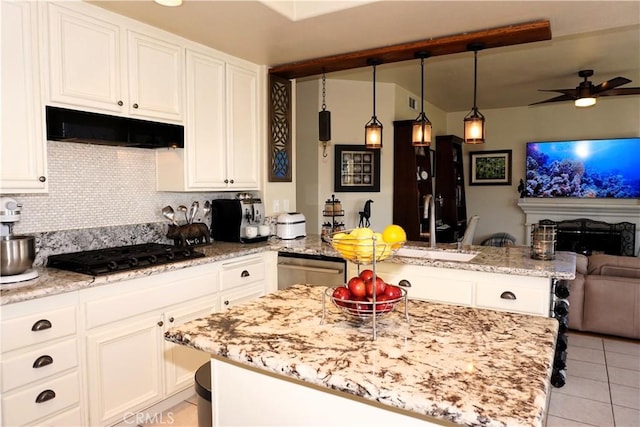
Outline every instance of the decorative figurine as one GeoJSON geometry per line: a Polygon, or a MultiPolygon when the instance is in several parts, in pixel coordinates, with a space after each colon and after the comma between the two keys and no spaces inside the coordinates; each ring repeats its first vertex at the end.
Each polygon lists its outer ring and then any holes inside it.
{"type": "Polygon", "coordinates": [[[365,202],[365,204],[363,209],[364,210],[359,212],[360,219],[359,222],[359,227],[369,227],[370,225],[371,208],[371,204],[374,201],[370,199],[365,202]]]}

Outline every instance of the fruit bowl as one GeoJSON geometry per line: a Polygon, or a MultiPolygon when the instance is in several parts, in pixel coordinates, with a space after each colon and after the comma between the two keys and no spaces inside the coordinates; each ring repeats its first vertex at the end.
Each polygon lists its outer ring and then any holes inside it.
{"type": "Polygon", "coordinates": [[[405,244],[405,240],[392,243],[386,243],[382,238],[380,233],[362,234],[352,234],[359,229],[355,229],[330,234],[327,239],[333,248],[345,259],[354,263],[361,264],[370,264],[374,261],[382,261],[388,258],[405,244]]]}
{"type": "Polygon", "coordinates": [[[377,319],[387,315],[393,311],[399,302],[405,300],[407,294],[406,290],[400,288],[403,295],[397,298],[387,299],[382,295],[378,297],[382,300],[377,300],[375,304],[376,309],[374,311],[374,303],[368,299],[346,299],[335,297],[334,292],[337,288],[346,286],[341,286],[337,287],[330,287],[325,290],[325,297],[331,300],[334,305],[350,319],[361,320],[369,320],[375,315],[377,319]]]}

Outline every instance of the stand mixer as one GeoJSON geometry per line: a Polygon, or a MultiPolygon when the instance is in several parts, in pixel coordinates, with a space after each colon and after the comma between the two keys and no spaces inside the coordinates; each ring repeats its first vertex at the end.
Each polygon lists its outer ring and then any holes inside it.
{"type": "Polygon", "coordinates": [[[22,206],[13,199],[4,196],[0,200],[0,256],[1,260],[0,275],[0,284],[12,283],[29,280],[38,277],[37,271],[31,268],[35,257],[35,239],[31,236],[17,236],[13,234],[13,225],[20,220],[22,206]]]}

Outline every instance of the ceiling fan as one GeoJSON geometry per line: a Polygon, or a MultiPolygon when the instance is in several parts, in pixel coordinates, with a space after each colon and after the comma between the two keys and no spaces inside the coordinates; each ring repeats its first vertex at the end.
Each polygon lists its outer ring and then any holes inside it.
{"type": "Polygon", "coordinates": [[[572,89],[540,90],[546,92],[558,92],[563,94],[552,98],[531,104],[532,105],[573,100],[577,107],[586,107],[596,104],[596,97],[603,96],[640,95],[640,87],[630,88],[617,88],[632,81],[623,77],[616,77],[594,86],[588,79],[594,74],[593,70],[580,70],[577,75],[585,79],[576,88],[572,89]]]}

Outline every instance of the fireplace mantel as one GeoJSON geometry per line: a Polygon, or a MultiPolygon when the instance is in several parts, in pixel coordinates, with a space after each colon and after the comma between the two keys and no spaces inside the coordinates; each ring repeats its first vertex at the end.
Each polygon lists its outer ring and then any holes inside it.
{"type": "Polygon", "coordinates": [[[635,224],[636,228],[635,248],[634,253],[638,254],[640,250],[640,199],[589,199],[557,198],[553,199],[547,198],[520,198],[517,205],[525,212],[525,234],[527,245],[530,245],[530,235],[531,225],[545,219],[556,221],[570,220],[580,218],[584,218],[611,223],[628,222],[635,224]]]}

